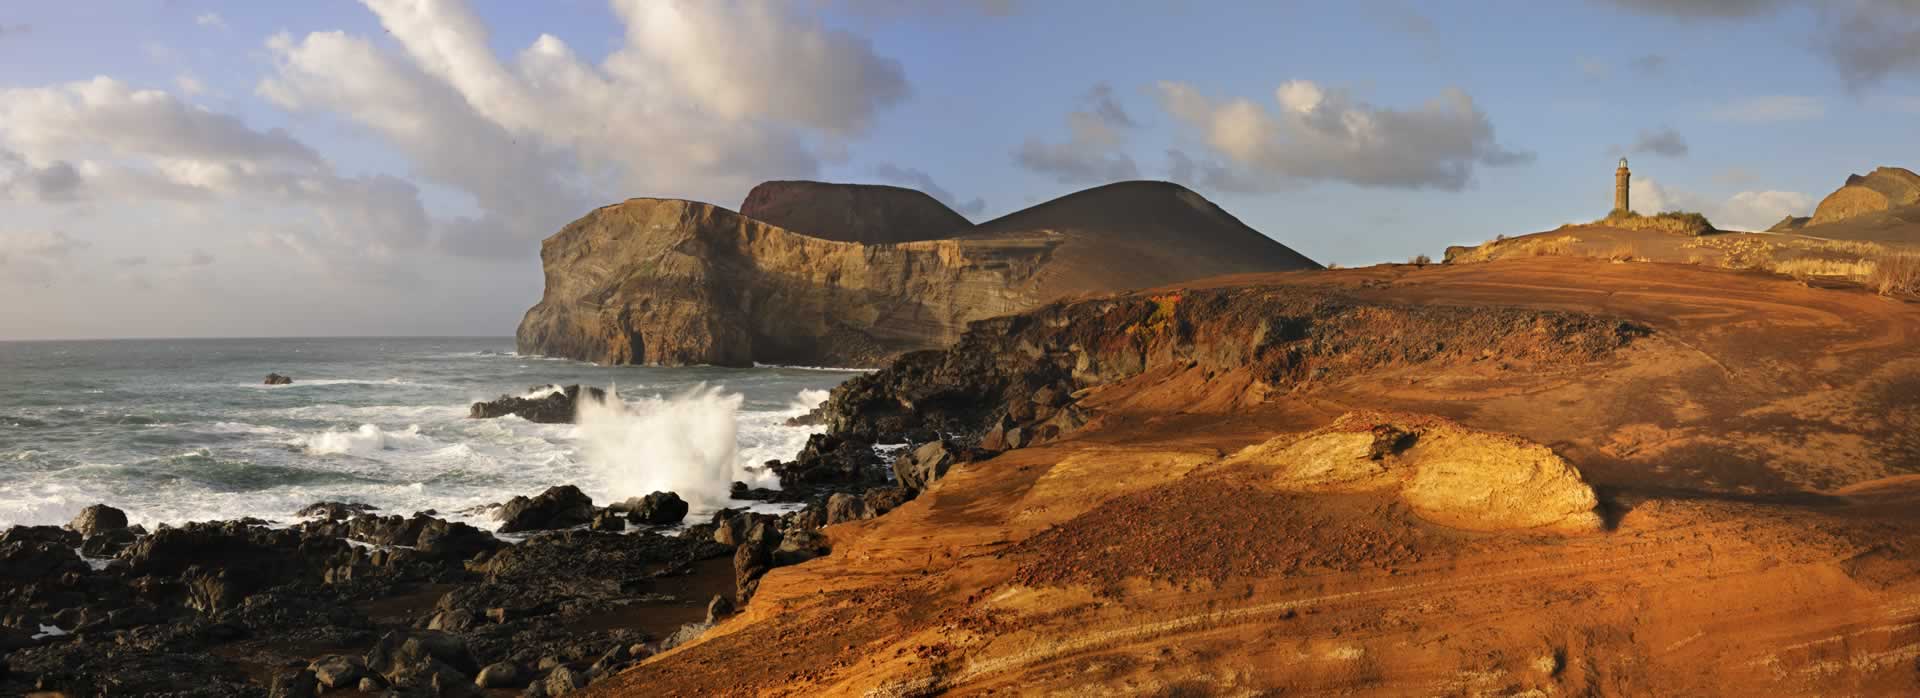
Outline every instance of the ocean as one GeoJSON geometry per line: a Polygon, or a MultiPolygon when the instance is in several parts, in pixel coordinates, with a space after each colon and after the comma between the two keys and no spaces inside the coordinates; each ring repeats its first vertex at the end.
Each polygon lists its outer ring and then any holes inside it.
{"type": "Polygon", "coordinates": [[[322,338],[0,342],[0,529],[17,524],[64,524],[86,505],[104,503],[126,510],[131,522],[145,525],[253,517],[290,523],[296,510],[319,500],[362,502],[399,515],[428,510],[490,529],[495,525],[473,508],[561,484],[577,484],[600,505],[660,489],[677,491],[694,505],[695,515],[724,506],[731,481],[777,488],[777,480],[758,467],[769,459],[792,459],[811,430],[783,423],[824,401],[828,390],[856,373],[832,369],[603,366],[515,354],[511,338],[322,338]],[[469,404],[551,383],[591,385],[616,390],[618,404],[585,413],[575,425],[535,424],[518,418],[468,419],[469,404]],[[269,371],[291,376],[291,386],[262,385],[269,371]]]}

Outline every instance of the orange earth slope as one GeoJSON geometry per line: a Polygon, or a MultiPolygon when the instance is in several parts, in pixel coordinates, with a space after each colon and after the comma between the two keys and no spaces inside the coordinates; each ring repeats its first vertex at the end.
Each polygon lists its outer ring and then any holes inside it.
{"type": "Polygon", "coordinates": [[[1649,332],[1591,362],[1517,364],[1500,355],[1383,365],[1357,375],[1272,389],[1235,372],[1169,365],[1085,391],[1078,403],[1098,417],[1058,440],[957,467],[916,500],[877,519],[829,527],[832,555],[768,573],[748,607],[701,638],[591,688],[603,695],[1438,695],[1916,695],[1920,682],[1920,510],[1920,307],[1855,290],[1811,288],[1784,278],[1672,265],[1543,258],[1418,268],[1406,266],[1216,278],[1188,286],[1272,294],[1333,293],[1365,306],[1559,309],[1623,318],[1649,332]],[[1350,414],[1381,411],[1506,443],[1546,445],[1598,493],[1598,530],[1475,530],[1436,523],[1403,489],[1281,487],[1302,466],[1285,446],[1350,414]]]}

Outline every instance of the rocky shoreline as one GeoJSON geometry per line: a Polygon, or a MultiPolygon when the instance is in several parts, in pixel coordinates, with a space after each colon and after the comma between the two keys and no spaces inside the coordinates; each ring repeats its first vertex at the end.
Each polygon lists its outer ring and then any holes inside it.
{"type": "MultiPolygon", "coordinates": [[[[66,527],[14,527],[0,536],[0,693],[48,692],[57,695],[301,696],[346,689],[412,695],[565,694],[696,637],[752,598],[767,571],[833,553],[830,525],[881,516],[915,498],[956,466],[1006,450],[1061,439],[1101,418],[1097,395],[1109,385],[1150,374],[1203,371],[1235,401],[1391,366],[1436,361],[1501,363],[1498,368],[1579,365],[1625,346],[1646,331],[1614,318],[1556,311],[1382,304],[1341,294],[1272,287],[1120,296],[1048,306],[1024,315],[978,322],[952,349],[906,354],[886,369],[844,382],[807,421],[825,426],[793,460],[765,464],[782,481],[780,491],[735,484],[733,500],[797,505],[782,515],[728,508],[683,527],[688,505],[665,491],[601,506],[569,484],[483,508],[500,522],[494,533],[423,511],[403,518],[344,503],[317,503],[284,522],[227,520],[140,531],[110,506],[92,507],[66,527]],[[875,444],[900,445],[883,458],[875,444]]],[[[548,387],[538,398],[508,397],[472,406],[476,419],[507,414],[570,422],[579,396],[600,397],[593,389],[548,387]]]]}
{"type": "Polygon", "coordinates": [[[17,526],[0,533],[0,694],[93,695],[307,696],[338,691],[403,695],[557,695],[572,692],[696,636],[751,600],[762,574],[832,552],[825,525],[879,516],[913,498],[917,490],[891,484],[887,467],[868,444],[817,435],[796,461],[770,464],[782,476],[785,490],[754,489],[737,482],[733,495],[742,508],[721,510],[698,522],[685,522],[689,506],[674,493],[660,492],[599,506],[573,485],[561,485],[481,509],[500,523],[493,533],[425,511],[402,517],[343,502],[316,502],[281,521],[245,520],[190,523],[147,530],[127,524],[125,513],[104,504],[89,507],[67,526],[17,526]],[[797,505],[782,515],[746,511],[756,501],[797,505]]]}

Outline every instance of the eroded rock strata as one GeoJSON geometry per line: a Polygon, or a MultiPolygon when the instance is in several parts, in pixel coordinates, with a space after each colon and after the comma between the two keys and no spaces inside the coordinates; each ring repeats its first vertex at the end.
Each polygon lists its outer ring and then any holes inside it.
{"type": "MultiPolygon", "coordinates": [[[[801,214],[793,194],[749,198],[755,210],[786,211],[779,218],[822,231],[813,236],[709,204],[667,199],[636,199],[595,210],[542,242],[545,294],[526,315],[517,334],[519,351],[605,363],[748,365],[755,363],[875,366],[902,352],[951,345],[972,321],[1022,311],[1063,296],[1145,287],[1216,274],[1318,268],[1317,264],[1243,224],[1192,191],[1168,183],[1127,182],[1089,190],[935,239],[872,231],[899,223],[894,217],[820,222],[801,214]],[[887,239],[876,245],[822,238],[887,239]]],[[[816,192],[800,199],[823,207],[816,192]]]]}

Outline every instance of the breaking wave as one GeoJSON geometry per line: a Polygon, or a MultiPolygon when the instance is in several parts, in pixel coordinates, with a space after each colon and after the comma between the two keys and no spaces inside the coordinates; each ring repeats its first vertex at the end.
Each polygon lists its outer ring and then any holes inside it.
{"type": "Polygon", "coordinates": [[[610,495],[618,499],[660,491],[674,491],[695,506],[705,508],[719,507],[727,500],[732,481],[744,481],[753,486],[779,486],[772,474],[742,466],[739,447],[739,418],[744,396],[727,392],[721,387],[702,384],[671,397],[656,396],[628,403],[611,390],[605,405],[584,401],[577,415],[577,433],[585,461],[599,476],[610,495]]]}
{"type": "Polygon", "coordinates": [[[311,455],[331,455],[338,454],[362,456],[372,455],[380,451],[420,444],[428,439],[421,435],[419,425],[413,425],[404,430],[393,432],[386,431],[372,424],[363,424],[357,430],[345,432],[332,430],[304,437],[300,442],[311,455]]]}

